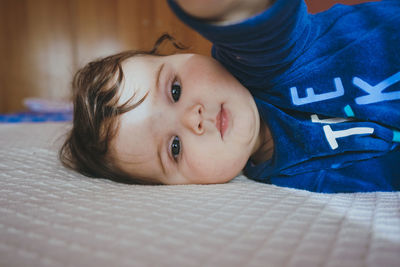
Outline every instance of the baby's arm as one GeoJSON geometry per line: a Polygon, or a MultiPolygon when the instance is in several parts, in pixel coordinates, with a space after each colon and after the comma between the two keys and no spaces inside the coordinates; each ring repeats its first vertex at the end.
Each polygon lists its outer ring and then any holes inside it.
{"type": "Polygon", "coordinates": [[[227,24],[242,20],[252,16],[263,11],[269,7],[273,2],[273,0],[176,0],[176,1],[186,13],[196,18],[203,19],[215,24],[227,24]]]}
{"type": "Polygon", "coordinates": [[[308,42],[310,25],[304,0],[194,0],[168,0],[171,8],[180,19],[213,43],[212,56],[216,59],[247,88],[260,87],[268,88],[270,79],[274,78],[280,73],[285,70],[286,66],[296,59],[308,42]],[[242,8],[241,4],[246,6],[249,8],[242,8]]]}

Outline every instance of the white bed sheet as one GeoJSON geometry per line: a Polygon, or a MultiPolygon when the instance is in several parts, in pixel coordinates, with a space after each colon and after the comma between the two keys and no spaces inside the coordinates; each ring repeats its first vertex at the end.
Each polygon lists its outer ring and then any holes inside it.
{"type": "Polygon", "coordinates": [[[124,185],[101,179],[90,179],[62,167],[56,157],[61,135],[69,126],[68,124],[43,123],[39,124],[1,124],[0,130],[0,266],[352,266],[400,266],[400,192],[389,193],[321,194],[283,188],[257,183],[240,176],[229,183],[220,185],[154,186],[124,185]]]}

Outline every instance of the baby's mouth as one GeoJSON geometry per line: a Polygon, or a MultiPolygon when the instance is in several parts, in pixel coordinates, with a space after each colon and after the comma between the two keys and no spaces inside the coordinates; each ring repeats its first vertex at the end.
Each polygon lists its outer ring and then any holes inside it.
{"type": "Polygon", "coordinates": [[[221,103],[221,107],[219,113],[217,114],[216,121],[216,126],[218,130],[220,133],[222,140],[224,137],[224,135],[229,125],[229,119],[227,110],[223,108],[225,107],[221,103]]]}

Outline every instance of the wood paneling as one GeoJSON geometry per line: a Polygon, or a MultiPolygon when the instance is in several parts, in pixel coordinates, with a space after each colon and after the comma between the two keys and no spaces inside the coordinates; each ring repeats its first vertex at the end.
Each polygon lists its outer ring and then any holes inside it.
{"type": "MultiPolygon", "coordinates": [[[[157,38],[164,32],[169,32],[185,44],[192,47],[189,51],[209,55],[210,44],[197,34],[185,26],[172,14],[164,0],[0,0],[0,112],[9,112],[23,110],[22,100],[26,97],[40,97],[50,99],[67,99],[70,91],[69,87],[72,76],[77,69],[92,59],[129,49],[149,49],[157,38]]],[[[337,1],[329,0],[307,0],[313,12],[327,8],[337,1]]],[[[359,0],[343,0],[342,2],[349,3],[362,2],[359,0]]]]}
{"type": "Polygon", "coordinates": [[[12,111],[21,109],[22,98],[29,96],[38,96],[50,98],[64,97],[67,92],[66,88],[69,81],[68,75],[71,69],[73,59],[72,46],[72,41],[70,37],[71,29],[69,23],[69,4],[65,1],[60,1],[55,5],[52,0],[38,1],[2,1],[1,15],[4,21],[2,36],[0,42],[4,42],[2,53],[1,69],[4,81],[1,88],[5,101],[2,101],[1,111],[12,111]]]}
{"type": "Polygon", "coordinates": [[[68,99],[70,91],[69,87],[71,79],[76,70],[92,59],[129,49],[150,49],[157,38],[165,31],[175,35],[177,39],[193,48],[188,51],[209,54],[210,44],[196,33],[190,30],[174,17],[165,1],[157,0],[56,0],[0,0],[0,73],[0,112],[10,112],[23,110],[22,100],[26,97],[40,97],[50,99],[68,99]]]}

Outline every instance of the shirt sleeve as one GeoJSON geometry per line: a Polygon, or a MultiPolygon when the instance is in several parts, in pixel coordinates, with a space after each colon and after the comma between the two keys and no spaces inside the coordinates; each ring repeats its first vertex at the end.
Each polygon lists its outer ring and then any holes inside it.
{"type": "Polygon", "coordinates": [[[269,182],[279,186],[295,188],[317,192],[328,193],[344,193],[363,192],[386,191],[400,191],[400,179],[399,175],[400,169],[400,146],[399,149],[390,152],[378,157],[371,158],[366,160],[358,161],[347,164],[343,167],[318,170],[290,176],[280,175],[271,177],[269,182]]]}
{"type": "Polygon", "coordinates": [[[193,17],[185,13],[173,0],[169,0],[170,7],[181,20],[213,43],[212,56],[220,62],[247,87],[258,86],[270,78],[274,77],[285,70],[304,50],[311,37],[310,31],[311,25],[309,16],[307,12],[307,8],[303,0],[276,0],[272,6],[259,14],[239,22],[227,25],[214,25],[193,17]]]}

